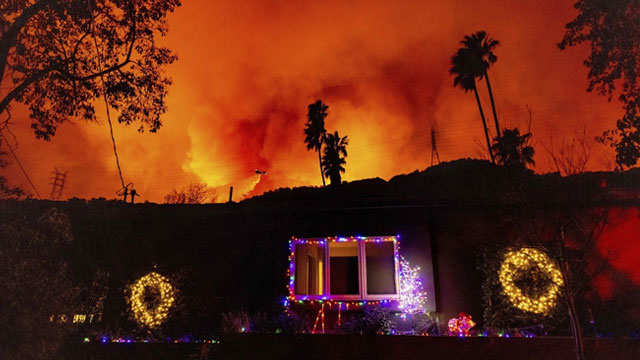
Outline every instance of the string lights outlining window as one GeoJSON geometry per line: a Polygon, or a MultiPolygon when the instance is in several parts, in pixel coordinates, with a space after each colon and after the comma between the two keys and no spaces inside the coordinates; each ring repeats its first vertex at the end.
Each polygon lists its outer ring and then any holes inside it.
{"type": "Polygon", "coordinates": [[[394,236],[373,236],[369,237],[359,236],[304,239],[292,237],[289,242],[289,266],[287,270],[288,286],[288,295],[284,300],[285,313],[289,315],[290,306],[295,304],[317,306],[319,310],[314,323],[312,333],[325,333],[325,311],[337,311],[337,326],[341,326],[342,310],[356,310],[371,306],[380,306],[401,310],[399,316],[404,317],[408,314],[425,312],[426,294],[423,289],[418,266],[412,267],[399,253],[400,246],[399,241],[400,235],[394,236]],[[346,265],[352,265],[352,273],[360,273],[358,280],[359,291],[352,287],[350,291],[343,292],[345,282],[343,276],[349,277],[349,272],[340,271],[346,265]],[[333,273],[331,271],[332,261],[339,264],[333,273]],[[351,260],[337,259],[333,257],[351,257],[351,260]],[[340,286],[333,286],[339,281],[340,286]]]}
{"type": "Polygon", "coordinates": [[[152,272],[139,279],[130,286],[130,301],[131,307],[135,320],[142,326],[149,328],[153,328],[162,324],[166,319],[175,301],[175,292],[173,287],[167,278],[155,272],[152,272]]]}
{"type": "MultiPolygon", "coordinates": [[[[399,236],[351,236],[347,237],[333,237],[306,239],[292,237],[289,242],[290,253],[288,258],[290,266],[287,270],[288,286],[288,295],[284,302],[285,307],[292,303],[324,304],[336,305],[340,308],[345,307],[346,309],[360,307],[366,305],[382,305],[397,302],[398,296],[399,250],[399,236]],[[350,243],[359,250],[353,250],[359,264],[359,271],[366,270],[365,249],[367,244],[385,244],[383,243],[394,244],[390,249],[392,275],[386,274],[394,289],[392,293],[378,294],[372,294],[365,284],[366,276],[360,277],[356,280],[363,289],[353,294],[334,295],[329,284],[331,280],[327,263],[332,259],[329,248],[345,246],[350,243]],[[311,263],[299,258],[297,266],[296,257],[302,254],[296,254],[296,246],[314,246],[320,249],[317,261],[311,263]],[[319,268],[310,277],[318,279],[311,284],[305,279],[296,279],[296,271],[303,271],[295,268],[301,266],[300,261],[305,261],[305,270],[307,277],[315,268],[319,268]],[[300,293],[297,288],[301,283],[306,285],[306,292],[300,293]],[[355,246],[362,243],[362,249],[355,246]]],[[[333,274],[335,283],[337,275],[333,274]]]]}
{"type": "Polygon", "coordinates": [[[521,248],[523,249],[511,250],[506,253],[498,274],[504,292],[515,307],[521,310],[538,314],[547,314],[555,307],[557,298],[563,285],[562,276],[558,268],[545,253],[533,248],[521,248]],[[523,271],[536,271],[546,278],[545,284],[545,288],[538,292],[541,294],[535,297],[525,294],[522,288],[516,284],[517,279],[523,271]]]}

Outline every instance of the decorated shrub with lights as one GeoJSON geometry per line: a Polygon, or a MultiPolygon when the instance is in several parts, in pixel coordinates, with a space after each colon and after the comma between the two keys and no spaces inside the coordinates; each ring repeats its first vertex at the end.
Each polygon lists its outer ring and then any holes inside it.
{"type": "Polygon", "coordinates": [[[412,267],[404,257],[400,256],[400,283],[399,304],[399,308],[402,312],[402,316],[411,315],[418,313],[422,313],[426,312],[425,307],[426,293],[424,292],[422,282],[419,276],[420,267],[418,266],[412,267]]]}
{"type": "Polygon", "coordinates": [[[566,312],[564,307],[559,305],[561,298],[562,277],[557,266],[545,253],[533,248],[500,248],[488,244],[484,250],[479,260],[478,266],[484,275],[483,290],[485,310],[484,315],[484,326],[497,334],[518,333],[529,333],[544,334],[559,328],[566,318],[566,312]]]}
{"type": "Polygon", "coordinates": [[[551,261],[547,255],[536,249],[528,248],[507,251],[499,271],[499,279],[504,292],[514,306],[521,310],[538,314],[548,314],[556,305],[556,300],[563,284],[562,276],[556,265],[551,261]]]}
{"type": "Polygon", "coordinates": [[[464,337],[468,336],[471,329],[477,324],[472,320],[472,316],[463,312],[462,311],[457,318],[453,318],[448,321],[448,327],[449,335],[453,336],[457,336],[464,337]]]}
{"type": "Polygon", "coordinates": [[[142,327],[150,329],[156,328],[165,322],[175,301],[175,290],[167,278],[155,272],[151,272],[134,282],[129,289],[130,292],[129,301],[135,321],[142,327]]]}

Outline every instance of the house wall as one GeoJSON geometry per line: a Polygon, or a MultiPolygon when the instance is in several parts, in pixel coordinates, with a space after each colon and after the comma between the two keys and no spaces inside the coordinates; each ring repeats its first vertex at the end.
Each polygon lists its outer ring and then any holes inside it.
{"type": "MultiPolygon", "coordinates": [[[[75,279],[89,284],[96,269],[106,269],[110,274],[108,297],[105,306],[104,321],[119,322],[126,311],[124,295],[126,286],[152,269],[179,279],[184,301],[183,310],[208,318],[202,326],[214,326],[221,312],[242,309],[250,312],[278,307],[287,294],[288,240],[291,236],[302,238],[360,235],[365,236],[400,235],[400,252],[411,264],[420,266],[427,295],[427,308],[437,312],[443,322],[461,312],[470,313],[477,322],[482,318],[482,279],[476,268],[480,245],[496,235],[495,219],[489,209],[481,207],[402,206],[388,207],[335,207],[322,209],[309,207],[222,205],[187,205],[125,204],[118,202],[72,200],[58,203],[43,201],[0,202],[0,220],[5,221],[21,217],[34,220],[48,208],[58,207],[69,215],[74,243],[67,253],[71,272],[75,279]]],[[[640,242],[637,235],[631,240],[640,242]]]]}

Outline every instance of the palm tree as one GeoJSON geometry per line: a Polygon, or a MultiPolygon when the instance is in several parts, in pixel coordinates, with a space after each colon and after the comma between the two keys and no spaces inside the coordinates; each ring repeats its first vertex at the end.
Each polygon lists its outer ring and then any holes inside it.
{"type": "Polygon", "coordinates": [[[326,186],[322,168],[321,153],[322,145],[326,135],[325,122],[328,106],[318,99],[315,103],[308,105],[308,110],[306,126],[304,130],[305,138],[304,142],[307,144],[307,150],[315,150],[318,154],[319,163],[323,186],[326,186]]]}
{"type": "Polygon", "coordinates": [[[473,90],[475,95],[483,125],[487,146],[492,163],[496,163],[495,162],[491,148],[491,144],[485,117],[476,86],[475,75],[479,66],[482,66],[478,62],[472,51],[466,48],[460,48],[451,60],[452,66],[449,71],[450,75],[455,75],[454,80],[454,86],[460,86],[466,92],[473,90]]]}
{"type": "Polygon", "coordinates": [[[532,135],[530,132],[522,135],[521,136],[518,128],[511,129],[513,130],[504,129],[503,135],[494,138],[494,143],[492,147],[492,151],[497,159],[499,164],[508,167],[522,167],[526,168],[529,165],[536,165],[533,159],[534,153],[534,148],[528,144],[532,135]]]}
{"type": "Polygon", "coordinates": [[[465,48],[470,50],[475,58],[474,76],[480,79],[485,78],[490,98],[496,130],[497,137],[501,136],[491,85],[487,72],[489,67],[497,61],[497,56],[491,51],[499,45],[499,41],[488,37],[486,31],[479,31],[471,35],[466,35],[461,43],[465,48]]]}
{"type": "Polygon", "coordinates": [[[341,177],[340,173],[346,172],[344,166],[346,163],[347,152],[346,147],[348,144],[348,140],[347,136],[341,138],[336,130],[333,134],[329,133],[326,137],[323,157],[321,162],[325,177],[330,177],[331,185],[336,186],[341,184],[341,177]]]}

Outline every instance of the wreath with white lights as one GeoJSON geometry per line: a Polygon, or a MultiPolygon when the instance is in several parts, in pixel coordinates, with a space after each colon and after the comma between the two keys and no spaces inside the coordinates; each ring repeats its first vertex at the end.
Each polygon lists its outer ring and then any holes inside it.
{"type": "Polygon", "coordinates": [[[135,319],[140,325],[152,328],[159,326],[166,320],[170,309],[175,301],[175,292],[172,285],[167,278],[155,272],[152,272],[139,279],[130,286],[130,297],[131,309],[135,319]]]}
{"type": "Polygon", "coordinates": [[[532,248],[523,248],[516,250],[511,250],[506,253],[498,274],[503,291],[515,307],[521,310],[538,314],[548,314],[553,308],[563,282],[561,274],[557,267],[545,253],[532,248]]]}

